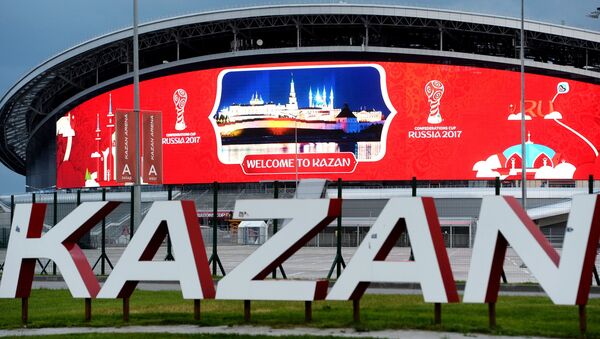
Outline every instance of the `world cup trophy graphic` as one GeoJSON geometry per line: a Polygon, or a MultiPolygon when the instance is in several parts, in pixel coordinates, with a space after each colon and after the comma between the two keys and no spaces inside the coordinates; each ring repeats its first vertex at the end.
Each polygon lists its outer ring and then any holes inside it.
{"type": "Polygon", "coordinates": [[[173,95],[173,100],[177,113],[177,118],[175,126],[175,129],[179,131],[185,130],[186,126],[184,119],[184,109],[187,102],[188,95],[184,89],[177,89],[173,95]]]}
{"type": "Polygon", "coordinates": [[[427,96],[430,107],[430,110],[428,118],[428,123],[433,124],[438,124],[442,122],[442,118],[439,109],[441,97],[443,96],[444,91],[444,87],[442,83],[438,80],[430,80],[425,86],[425,92],[427,96]]]}

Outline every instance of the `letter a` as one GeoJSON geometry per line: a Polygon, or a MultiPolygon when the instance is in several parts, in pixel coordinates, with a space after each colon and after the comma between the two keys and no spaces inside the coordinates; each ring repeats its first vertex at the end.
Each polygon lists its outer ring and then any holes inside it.
{"type": "Polygon", "coordinates": [[[214,299],[215,291],[209,268],[205,249],[197,218],[195,206],[193,201],[160,201],[153,204],[98,295],[98,298],[126,298],[131,295],[139,281],[179,281],[184,299],[214,299]],[[175,261],[151,261],[168,233],[172,242],[175,261]]]}
{"type": "Polygon", "coordinates": [[[156,169],[154,165],[150,165],[152,166],[150,167],[148,175],[157,175],[157,173],[156,169]]]}
{"type": "Polygon", "coordinates": [[[420,282],[425,301],[445,303],[459,301],[457,292],[433,200],[432,198],[394,198],[389,200],[375,223],[371,228],[357,250],[346,268],[327,296],[327,300],[353,300],[360,299],[370,282],[420,282]],[[404,231],[409,233],[415,261],[395,262],[384,261],[397,240],[404,231]]]}
{"type": "Polygon", "coordinates": [[[46,204],[20,204],[16,206],[9,241],[2,280],[0,284],[0,297],[9,298],[24,298],[29,297],[37,258],[48,258],[55,262],[59,268],[65,282],[74,298],[94,298],[100,289],[99,284],[83,252],[77,244],[78,240],[108,214],[118,206],[119,202],[88,202],[82,204],[42,236],[42,233],[46,204]]]}
{"type": "Polygon", "coordinates": [[[562,256],[558,254],[537,226],[528,216],[514,197],[490,196],[483,199],[472,255],[471,264],[465,289],[463,301],[473,303],[496,302],[501,272],[508,242],[511,245],[548,295],[555,304],[580,305],[587,303],[591,282],[592,269],[594,264],[600,233],[600,201],[597,195],[581,195],[574,197],[566,228],[563,245],[562,256]]]}
{"type": "Polygon", "coordinates": [[[131,175],[131,172],[128,165],[126,163],[123,168],[122,175],[131,175]]]}

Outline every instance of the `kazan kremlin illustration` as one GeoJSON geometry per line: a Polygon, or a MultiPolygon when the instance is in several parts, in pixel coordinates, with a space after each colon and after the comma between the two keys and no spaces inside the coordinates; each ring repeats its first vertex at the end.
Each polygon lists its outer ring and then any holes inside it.
{"type": "Polygon", "coordinates": [[[290,73],[289,93],[287,103],[265,102],[260,91],[256,90],[245,104],[234,103],[221,109],[212,117],[216,122],[223,147],[221,151],[228,162],[238,162],[246,154],[293,153],[295,137],[301,145],[298,153],[352,152],[360,160],[367,160],[375,157],[379,154],[383,127],[390,112],[364,106],[357,110],[351,110],[348,104],[336,105],[335,87],[318,87],[308,86],[307,91],[308,107],[300,107],[297,98],[293,74],[290,73]]]}
{"type": "MultiPolygon", "coordinates": [[[[525,146],[525,152],[526,156],[525,163],[526,171],[528,179],[572,179],[577,167],[568,162],[564,155],[545,145],[534,142],[532,134],[528,131],[525,146]]],[[[500,153],[489,156],[486,160],[477,162],[473,167],[473,171],[476,171],[477,178],[493,178],[498,177],[502,180],[507,179],[520,179],[522,172],[522,144],[517,144],[509,147],[500,153]]],[[[544,116],[543,120],[552,120],[559,125],[567,130],[585,143],[597,158],[599,154],[598,150],[587,138],[577,131],[559,120],[564,119],[561,113],[556,110],[544,116]]],[[[557,92],[552,100],[552,104],[559,94],[565,94],[569,92],[569,84],[566,82],[560,82],[557,87],[557,92]]],[[[509,108],[510,112],[507,119],[510,120],[520,122],[522,113],[513,114],[514,107],[512,104],[509,108]]],[[[532,120],[530,116],[526,115],[524,120],[532,120]]]]}

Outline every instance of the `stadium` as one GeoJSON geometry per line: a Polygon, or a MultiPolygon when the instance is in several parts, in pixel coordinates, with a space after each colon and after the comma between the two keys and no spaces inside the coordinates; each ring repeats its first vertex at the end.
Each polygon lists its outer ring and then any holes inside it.
{"type": "MultiPolygon", "coordinates": [[[[593,177],[600,176],[598,106],[600,102],[600,36],[596,32],[533,21],[525,21],[527,156],[523,161],[520,151],[520,19],[446,10],[343,4],[250,7],[208,12],[155,21],[139,26],[143,161],[144,203],[169,198],[196,200],[201,225],[211,225],[213,202],[219,214],[219,242],[230,236],[231,214],[236,198],[297,197],[296,180],[323,178],[329,180],[312,195],[337,197],[339,177],[344,185],[344,246],[356,246],[390,197],[417,195],[434,197],[448,247],[471,247],[482,196],[494,194],[495,178],[500,178],[501,193],[521,197],[521,162],[527,167],[528,212],[556,247],[561,245],[572,195],[593,192],[593,177]],[[219,200],[212,198],[213,182],[219,182],[219,200]]],[[[133,134],[127,113],[133,108],[132,29],[124,29],[84,42],[43,62],[14,84],[0,100],[0,162],[26,178],[27,187],[35,199],[60,205],[46,218],[49,225],[77,202],[100,199],[102,188],[108,188],[108,198],[128,202],[131,180],[131,144],[127,136],[133,134]]],[[[108,243],[120,244],[130,224],[126,203],[107,225],[108,243]]],[[[2,198],[5,220],[13,203],[32,200],[31,194],[2,198]]],[[[334,224],[330,230],[313,241],[318,246],[334,246],[334,224]]],[[[92,247],[98,245],[99,232],[92,232],[92,247]]]]}

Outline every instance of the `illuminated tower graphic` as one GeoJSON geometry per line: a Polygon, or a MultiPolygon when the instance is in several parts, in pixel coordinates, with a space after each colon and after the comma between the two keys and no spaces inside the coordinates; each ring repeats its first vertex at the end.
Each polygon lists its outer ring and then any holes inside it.
{"type": "MultiPolygon", "coordinates": [[[[309,101],[309,107],[313,108],[317,108],[333,110],[334,108],[334,92],[333,87],[330,87],[329,96],[329,102],[327,99],[327,93],[325,85],[321,93],[318,87],[314,96],[312,92],[312,87],[309,87],[309,95],[308,93],[309,101]]],[[[294,92],[294,99],[295,97],[295,90],[294,92]]],[[[292,85],[293,87],[293,80],[292,85]]],[[[290,96],[291,99],[291,93],[290,96]]]]}
{"type": "Polygon", "coordinates": [[[116,179],[114,171],[115,166],[114,161],[115,163],[115,157],[113,149],[114,147],[114,140],[113,136],[114,132],[114,127],[115,127],[113,119],[114,119],[114,115],[112,109],[112,96],[110,93],[109,98],[109,110],[107,116],[108,120],[108,124],[105,126],[108,128],[109,136],[108,154],[106,158],[106,162],[105,167],[106,167],[105,178],[106,181],[111,181],[116,179]]]}
{"type": "Polygon", "coordinates": [[[96,146],[96,152],[92,153],[91,157],[96,159],[96,171],[97,179],[100,180],[100,169],[101,153],[100,143],[101,139],[100,134],[101,132],[100,127],[99,114],[97,114],[97,124],[95,132],[96,132],[96,138],[95,136],[96,146]]]}
{"type": "Polygon", "coordinates": [[[331,109],[335,108],[334,107],[334,98],[333,87],[331,87],[330,90],[330,100],[328,108],[331,109]]]}
{"type": "Polygon", "coordinates": [[[296,96],[295,87],[293,78],[293,74],[292,73],[292,78],[290,84],[290,90],[288,103],[286,106],[287,109],[296,110],[298,109],[297,97],[296,96]]]}

